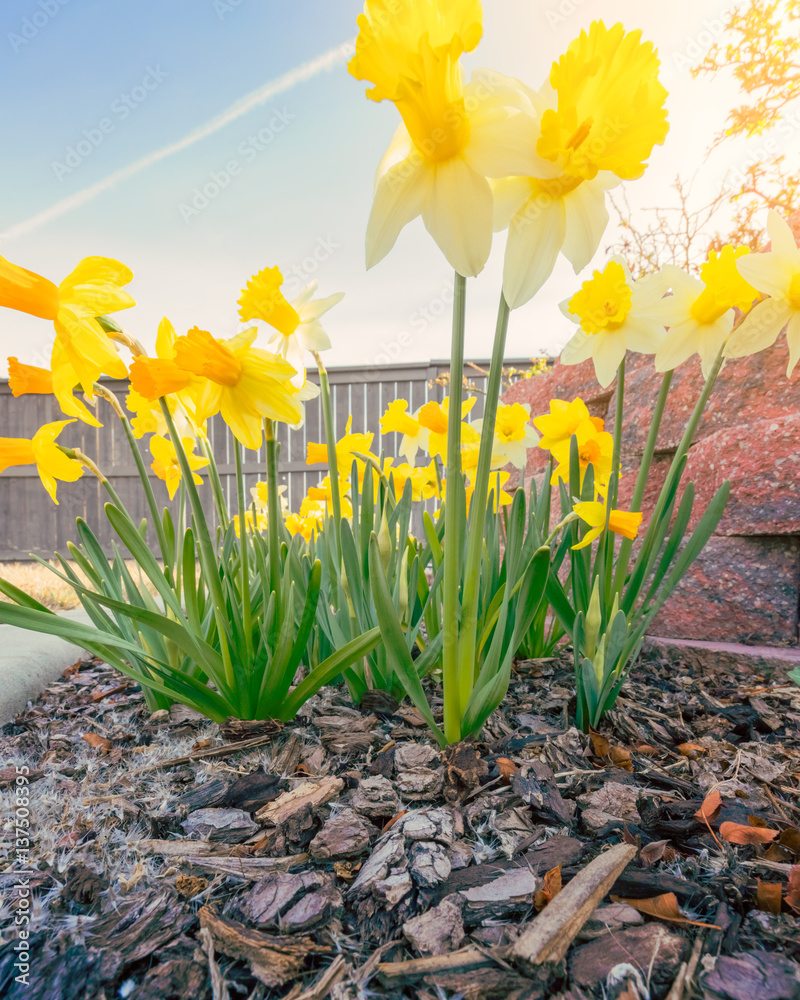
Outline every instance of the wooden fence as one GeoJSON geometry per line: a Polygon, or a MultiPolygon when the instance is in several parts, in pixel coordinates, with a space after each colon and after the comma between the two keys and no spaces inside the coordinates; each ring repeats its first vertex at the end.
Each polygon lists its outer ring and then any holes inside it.
{"type": "MultiPolygon", "coordinates": [[[[29,560],[31,552],[48,559],[56,551],[67,553],[67,542],[76,539],[75,518],[84,517],[108,552],[114,535],[102,511],[107,495],[95,478],[86,473],[79,482],[58,484],[59,506],[54,505],[43,488],[33,465],[10,468],[0,476],[0,561],[29,560]]],[[[429,400],[441,401],[448,391],[433,382],[450,368],[446,361],[367,368],[343,367],[329,370],[336,437],[341,437],[351,416],[353,432],[374,431],[373,451],[396,457],[400,437],[395,434],[380,436],[380,417],[392,399],[405,398],[412,412],[429,400]]],[[[78,421],[65,429],[59,441],[69,446],[78,447],[97,461],[135,520],[150,516],[125,436],[107,404],[101,403],[100,417],[106,426],[98,430],[78,421]]],[[[319,399],[307,403],[305,425],[296,430],[280,425],[281,458],[280,475],[291,509],[297,510],[306,491],[326,474],[325,466],[306,466],[306,444],[325,440],[319,399]]],[[[30,438],[42,424],[64,418],[53,397],[30,395],[13,398],[7,382],[0,379],[0,437],[30,438]]],[[[218,416],[209,422],[209,436],[231,510],[235,508],[234,460],[230,432],[218,416]]],[[[479,391],[471,419],[481,416],[488,361],[467,363],[463,372],[479,391]]],[[[248,451],[244,468],[247,489],[264,477],[265,454],[248,451]]],[[[153,476],[153,486],[159,504],[169,504],[165,485],[153,476]]],[[[108,380],[107,387],[122,397],[127,390],[127,383],[108,380]]],[[[527,359],[507,361],[514,368],[530,367],[527,359]]],[[[151,458],[145,441],[139,443],[149,469],[151,458]]],[[[210,491],[206,486],[202,492],[211,511],[210,491]]]]}

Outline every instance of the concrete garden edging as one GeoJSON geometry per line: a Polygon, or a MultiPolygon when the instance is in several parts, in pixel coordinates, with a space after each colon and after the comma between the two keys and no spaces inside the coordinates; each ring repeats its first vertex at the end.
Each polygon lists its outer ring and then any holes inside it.
{"type": "MultiPolygon", "coordinates": [[[[35,699],[69,667],[82,657],[90,655],[79,647],[57,637],[38,633],[10,625],[0,625],[0,726],[8,723],[25,708],[28,702],[35,699]]],[[[65,616],[87,624],[91,624],[89,617],[81,608],[63,612],[65,616]]]]}

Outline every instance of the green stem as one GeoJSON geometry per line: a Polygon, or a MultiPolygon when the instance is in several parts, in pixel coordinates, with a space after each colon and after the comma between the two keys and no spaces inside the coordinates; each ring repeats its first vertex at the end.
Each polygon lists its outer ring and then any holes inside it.
{"type": "Polygon", "coordinates": [[[329,474],[338,563],[342,566],[341,533],[341,500],[339,490],[339,478],[338,461],[336,453],[336,440],[329,380],[327,370],[318,352],[312,352],[318,369],[319,377],[329,474]]]}
{"type": "Polygon", "coordinates": [[[458,666],[459,612],[459,589],[461,577],[461,522],[463,515],[460,509],[459,498],[462,490],[461,477],[461,438],[466,296],[466,278],[456,272],[455,277],[451,351],[451,369],[448,426],[444,548],[443,611],[443,682],[445,739],[449,744],[461,740],[461,719],[458,666]]]}
{"type": "Polygon", "coordinates": [[[202,433],[199,438],[204,453],[209,462],[208,469],[209,480],[211,485],[215,506],[223,532],[227,530],[229,522],[229,516],[225,496],[211,444],[206,435],[202,433]]]}
{"type": "Polygon", "coordinates": [[[609,530],[610,511],[616,507],[620,474],[622,436],[623,426],[626,361],[624,356],[617,372],[617,389],[614,428],[614,436],[612,466],[612,481],[606,508],[606,521],[604,535],[605,558],[603,567],[605,578],[603,583],[607,606],[610,607],[615,543],[615,534],[609,530]]]}
{"type": "Polygon", "coordinates": [[[458,654],[459,700],[462,718],[474,687],[478,620],[480,570],[495,428],[510,310],[501,292],[492,356],[486,393],[479,456],[468,524],[468,537],[458,654]]]}
{"type": "Polygon", "coordinates": [[[270,572],[270,589],[275,595],[275,601],[279,601],[281,589],[280,584],[280,532],[279,528],[280,510],[278,487],[278,462],[277,445],[274,422],[268,418],[264,420],[266,441],[267,474],[268,535],[270,572]]]}
{"type": "Polygon", "coordinates": [[[169,549],[163,527],[161,517],[148,473],[129,420],[123,414],[121,421],[145,494],[152,518],[166,570],[172,575],[174,567],[173,553],[169,549]]]}
{"type": "Polygon", "coordinates": [[[215,619],[220,643],[220,651],[230,692],[235,692],[235,677],[223,614],[225,603],[218,567],[217,554],[212,541],[205,515],[182,442],[175,426],[166,398],[162,397],[159,401],[181,469],[182,477],[192,510],[198,545],[207,568],[205,575],[213,599],[215,619]]]}
{"type": "MultiPolygon", "coordinates": [[[[664,374],[639,469],[630,508],[631,512],[639,512],[641,506],[660,427],[674,371],[670,370],[664,374]]],[[[625,537],[622,542],[611,594],[620,594],[624,586],[633,541],[625,537]]]]}
{"type": "Polygon", "coordinates": [[[245,501],[245,490],[244,475],[242,469],[242,446],[239,441],[235,439],[234,446],[236,471],[241,557],[242,589],[242,606],[243,624],[245,635],[245,646],[248,659],[248,671],[252,668],[253,658],[252,612],[250,598],[249,563],[249,545],[247,527],[247,509],[245,501]]]}

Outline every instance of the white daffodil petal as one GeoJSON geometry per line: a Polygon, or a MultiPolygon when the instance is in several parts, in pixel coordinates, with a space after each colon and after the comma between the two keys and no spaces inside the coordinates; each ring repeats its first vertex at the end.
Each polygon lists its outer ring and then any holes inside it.
{"type": "Polygon", "coordinates": [[[405,126],[401,124],[396,130],[388,147],[377,167],[374,180],[374,190],[376,190],[383,177],[394,167],[414,156],[419,161],[419,155],[405,126]]]}
{"type": "Polygon", "coordinates": [[[578,330],[567,343],[562,350],[560,358],[561,363],[567,365],[573,365],[578,364],[592,357],[597,336],[588,335],[582,330],[578,330]]]}
{"type": "Polygon", "coordinates": [[[491,185],[493,196],[493,226],[495,233],[507,229],[512,219],[526,203],[531,195],[531,183],[527,177],[519,176],[492,181],[491,185]]]}
{"type": "Polygon", "coordinates": [[[787,369],[787,378],[791,376],[794,369],[800,359],[800,312],[794,312],[788,324],[786,334],[789,351],[789,361],[787,369]]]}
{"type": "Polygon", "coordinates": [[[314,279],[305,286],[298,295],[291,303],[293,309],[300,314],[302,309],[307,305],[316,291],[319,283],[314,279]]]}
{"type": "Polygon", "coordinates": [[[620,330],[596,335],[596,343],[592,355],[597,379],[602,388],[606,388],[613,382],[626,351],[625,338],[620,330]]]}
{"type": "Polygon", "coordinates": [[[744,279],[760,291],[776,298],[785,297],[792,279],[794,271],[786,257],[775,252],[768,252],[761,254],[752,254],[743,256],[736,261],[737,268],[744,279]]]}
{"type": "Polygon", "coordinates": [[[559,309],[563,315],[573,323],[579,323],[580,319],[576,314],[570,311],[570,303],[572,300],[572,295],[568,298],[563,300],[559,303],[559,309]]]}
{"type": "Polygon", "coordinates": [[[622,329],[627,349],[644,354],[655,354],[666,336],[666,331],[661,324],[649,319],[629,314],[622,329]]]}
{"type": "Polygon", "coordinates": [[[298,328],[295,335],[300,347],[307,351],[314,351],[318,352],[330,350],[332,345],[328,335],[320,323],[316,320],[302,323],[298,328]]]}
{"type": "Polygon", "coordinates": [[[782,329],[791,318],[793,312],[788,302],[784,299],[767,299],[753,307],[737,329],[732,334],[725,347],[725,356],[731,358],[743,357],[760,352],[775,343],[782,329]]]}
{"type": "Polygon", "coordinates": [[[491,250],[492,234],[492,194],[488,181],[471,168],[463,159],[455,158],[436,167],[433,190],[422,212],[426,227],[452,267],[464,277],[475,277],[483,268],[491,250]]]}
{"type": "Polygon", "coordinates": [[[564,240],[566,228],[566,215],[562,199],[543,198],[536,200],[530,199],[511,221],[505,258],[503,288],[507,303],[513,309],[530,300],[543,285],[551,273],[564,240]]]}
{"type": "Polygon", "coordinates": [[[477,171],[487,177],[502,178],[516,175],[535,176],[550,176],[552,165],[540,159],[535,151],[539,133],[539,124],[535,118],[522,112],[498,114],[470,119],[470,141],[464,155],[470,165],[477,171]]]}
{"type": "Polygon", "coordinates": [[[665,372],[676,368],[694,354],[697,348],[698,337],[697,332],[698,326],[693,320],[672,328],[655,354],[655,371],[660,372],[665,372]]]}
{"type": "Polygon", "coordinates": [[[387,172],[377,184],[366,233],[366,264],[368,269],[379,262],[392,249],[400,232],[405,225],[421,214],[433,191],[433,174],[424,168],[416,153],[387,172]]]}
{"type": "Polygon", "coordinates": [[[587,266],[596,252],[608,223],[609,217],[605,202],[605,188],[590,180],[581,184],[572,192],[564,198],[566,213],[566,232],[562,250],[577,274],[587,266]]]}
{"type": "Polygon", "coordinates": [[[794,234],[790,226],[776,210],[770,209],[768,213],[767,228],[770,238],[772,251],[776,254],[790,259],[794,258],[796,262],[800,263],[800,251],[796,244],[794,234]]]}
{"type": "Polygon", "coordinates": [[[298,310],[296,303],[293,303],[294,308],[298,311],[302,323],[313,321],[318,319],[337,304],[345,297],[345,293],[341,292],[327,297],[312,301],[298,310]]]}

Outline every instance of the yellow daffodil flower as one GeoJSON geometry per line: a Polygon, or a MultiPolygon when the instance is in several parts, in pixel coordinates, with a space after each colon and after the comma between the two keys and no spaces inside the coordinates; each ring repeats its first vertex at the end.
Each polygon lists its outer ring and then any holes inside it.
{"type": "MultiPolygon", "coordinates": [[[[309,488],[300,509],[301,516],[307,516],[311,514],[324,516],[326,509],[333,511],[333,494],[330,476],[325,476],[317,486],[309,488]]],[[[352,516],[352,506],[349,499],[350,482],[347,477],[340,477],[338,484],[341,512],[343,516],[352,516]]]]}
{"type": "MultiPolygon", "coordinates": [[[[131,307],[136,302],[122,287],[132,280],[132,272],[117,260],[101,257],[85,257],[58,286],[42,276],[18,266],[0,256],[0,305],[53,321],[56,332],[51,368],[56,382],[59,366],[69,365],[69,396],[77,382],[92,399],[94,382],[104,373],[116,378],[126,378],[127,370],[110,339],[97,321],[96,317],[131,307]]],[[[60,400],[60,388],[56,385],[55,391],[60,400]]]]}
{"type": "Polygon", "coordinates": [[[73,389],[77,381],[75,376],[64,378],[68,365],[58,367],[59,378],[55,379],[51,370],[20,363],[16,357],[8,357],[9,387],[15,397],[28,394],[55,395],[63,412],[70,416],[75,417],[94,427],[102,427],[102,425],[78,398],[74,398],[73,389]]]}
{"type": "MultiPolygon", "coordinates": [[[[348,419],[344,435],[335,445],[337,466],[341,475],[346,477],[350,473],[355,453],[369,453],[374,437],[374,433],[351,433],[352,419],[352,413],[348,419]]],[[[306,465],[328,464],[327,444],[308,441],[306,465]]]]}
{"type": "Polygon", "coordinates": [[[398,433],[402,435],[398,454],[403,457],[413,466],[419,449],[427,450],[429,430],[419,422],[419,409],[413,414],[408,413],[408,401],[399,398],[390,403],[385,413],[381,418],[380,423],[382,434],[398,433]]]}
{"type": "Polygon", "coordinates": [[[796,244],[792,230],[776,211],[769,210],[767,226],[772,248],[769,252],[740,257],[736,262],[740,275],[751,285],[769,297],[755,306],[731,336],[725,347],[725,356],[735,358],[756,353],[772,345],[785,326],[789,353],[787,377],[790,377],[800,357],[800,249],[796,244]]]}
{"type": "Polygon", "coordinates": [[[570,402],[557,399],[550,400],[550,413],[534,418],[533,423],[542,436],[539,442],[539,447],[544,450],[551,450],[559,444],[568,443],[581,425],[589,422],[597,433],[603,431],[604,423],[603,419],[591,417],[584,401],[580,397],[570,402]]]}
{"type": "Polygon", "coordinates": [[[560,305],[563,313],[581,326],[561,352],[561,364],[576,365],[592,357],[598,382],[604,389],[612,383],[627,350],[645,354],[655,354],[665,337],[664,325],[650,317],[649,310],[661,300],[666,290],[662,275],[648,275],[635,282],[622,259],[612,258],[602,271],[595,270],[592,278],[582,284],[580,291],[560,305]]]}
{"type": "MultiPolygon", "coordinates": [[[[254,519],[252,511],[246,511],[245,524],[247,529],[251,532],[257,531],[262,534],[266,532],[268,528],[268,517],[263,511],[257,511],[254,519]]],[[[234,529],[237,538],[241,537],[241,523],[239,515],[237,513],[233,518],[234,529]]]]}
{"type": "MultiPolygon", "coordinates": [[[[161,366],[171,366],[177,372],[189,373],[204,380],[196,398],[196,418],[201,424],[219,411],[236,438],[247,448],[258,449],[263,441],[263,422],[265,418],[295,424],[303,417],[297,402],[297,389],[290,383],[295,371],[288,362],[274,354],[252,347],[258,331],[253,327],[226,341],[218,340],[206,331],[195,327],[175,341],[175,361],[160,361],[161,366]]],[[[149,399],[149,392],[177,391],[188,388],[188,383],[181,387],[175,381],[171,390],[166,385],[171,375],[166,376],[162,384],[149,385],[137,372],[131,377],[134,388],[149,399]]],[[[157,366],[147,365],[149,375],[157,366]]]]}
{"type": "MultiPolygon", "coordinates": [[[[498,471],[491,474],[489,478],[489,492],[487,503],[491,500],[493,509],[496,513],[500,506],[509,506],[513,501],[513,496],[503,489],[510,476],[509,472],[498,471]]],[[[469,515],[472,499],[475,487],[473,482],[467,481],[465,488],[467,516],[469,515]]],[[[446,501],[447,483],[445,479],[442,483],[442,499],[446,501]]]]}
{"type": "Polygon", "coordinates": [[[530,170],[494,183],[495,230],[509,229],[504,272],[504,296],[513,309],[531,299],[551,273],[560,251],[578,272],[587,266],[597,250],[608,220],[604,193],[622,181],[641,177],[654,145],[663,143],[669,128],[664,104],[667,92],[658,80],[659,60],[651,43],[642,42],[640,31],[627,32],[620,23],[607,28],[602,21],[595,21],[575,39],[552,67],[548,81],[539,92],[524,87],[530,116],[535,120],[539,133],[535,148],[538,162],[530,170]]]}
{"type": "Polygon", "coordinates": [[[302,517],[295,513],[290,513],[285,520],[285,525],[290,534],[293,536],[300,534],[306,542],[310,542],[317,534],[321,526],[321,522],[319,518],[312,516],[302,517]]]}
{"type": "Polygon", "coordinates": [[[359,16],[355,55],[348,67],[354,78],[375,84],[366,95],[376,102],[388,100],[395,104],[403,120],[377,170],[373,204],[366,235],[366,265],[371,268],[390,251],[404,225],[421,215],[426,227],[453,268],[461,275],[474,276],[482,270],[490,252],[492,236],[492,192],[487,177],[502,177],[526,171],[535,142],[535,124],[517,109],[520,99],[516,82],[490,71],[475,72],[466,86],[459,60],[462,54],[476,49],[482,35],[482,8],[479,0],[448,0],[442,4],[423,0],[366,0],[364,13],[359,16]]]}
{"type": "Polygon", "coordinates": [[[428,465],[414,468],[412,474],[412,485],[415,500],[426,500],[440,497],[439,478],[436,462],[432,460],[428,465]]]}
{"type": "MultiPolygon", "coordinates": [[[[165,482],[171,501],[173,499],[182,478],[181,469],[174,444],[168,439],[159,435],[153,435],[150,440],[149,447],[154,460],[151,466],[157,477],[165,482]]],[[[192,474],[195,485],[201,485],[203,480],[194,470],[202,468],[209,464],[208,459],[193,454],[194,440],[190,437],[182,439],[183,445],[192,474]]]]}
{"type": "Polygon", "coordinates": [[[748,312],[759,292],[740,275],[737,263],[741,257],[749,253],[748,247],[725,245],[719,252],[712,250],[707,261],[700,269],[701,279],[696,279],[678,268],[670,265],[664,267],[661,273],[672,289],[672,294],[650,308],[650,315],[669,328],[668,334],[655,355],[655,370],[661,372],[672,370],[696,353],[700,354],[703,376],[707,378],[716,359],[732,330],[735,318],[735,309],[748,312]]]}
{"type": "Polygon", "coordinates": [[[310,282],[292,303],[288,302],[282,293],[283,275],[278,267],[267,267],[250,278],[239,299],[240,317],[243,322],[260,320],[270,325],[275,332],[271,334],[268,342],[278,355],[286,359],[296,372],[292,380],[295,386],[300,387],[305,383],[305,352],[321,352],[331,348],[330,339],[319,321],[321,316],[344,298],[344,293],[338,293],[323,299],[311,300],[317,288],[317,281],[310,282]]]}
{"type": "MultiPolygon", "coordinates": [[[[606,492],[613,464],[613,439],[610,433],[598,430],[591,420],[579,424],[574,433],[577,440],[581,486],[589,465],[593,466],[595,487],[598,492],[606,492]]],[[[571,438],[554,445],[551,449],[552,458],[557,464],[551,478],[551,484],[555,485],[559,480],[569,483],[569,471],[571,444],[571,438]]]]}
{"type": "MultiPolygon", "coordinates": [[[[448,396],[440,403],[431,401],[423,405],[418,412],[418,422],[429,432],[427,451],[432,458],[439,456],[446,462],[447,449],[450,396],[448,396]]],[[[480,435],[468,424],[462,423],[461,432],[461,439],[462,445],[473,444],[480,441],[480,435]]],[[[470,397],[462,402],[462,420],[467,416],[477,401],[475,397],[470,397]]]]}
{"type": "MultiPolygon", "coordinates": [[[[603,502],[597,501],[578,502],[572,508],[591,528],[579,543],[573,545],[571,549],[580,549],[589,545],[602,534],[606,525],[607,506],[603,502]]],[[[643,517],[642,513],[626,512],[612,509],[608,517],[608,524],[609,530],[626,538],[635,540],[643,517]]]]}
{"type": "MultiPolygon", "coordinates": [[[[492,468],[498,468],[509,463],[518,469],[525,469],[527,462],[527,450],[538,445],[539,437],[530,422],[530,404],[498,404],[492,453],[492,468]]],[[[482,433],[483,419],[473,421],[472,426],[478,434],[482,433]]],[[[469,445],[468,448],[476,453],[479,451],[479,445],[469,445]]],[[[477,467],[477,457],[474,466],[477,467]]],[[[465,472],[468,465],[464,465],[465,472]]]]}
{"type": "Polygon", "coordinates": [[[56,443],[56,439],[67,425],[75,422],[73,419],[49,423],[42,426],[31,439],[9,438],[0,438],[0,473],[13,466],[28,465],[36,465],[38,474],[45,488],[55,503],[59,503],[56,495],[57,481],[74,482],[81,478],[84,470],[82,465],[74,459],[67,456],[56,443]]]}

